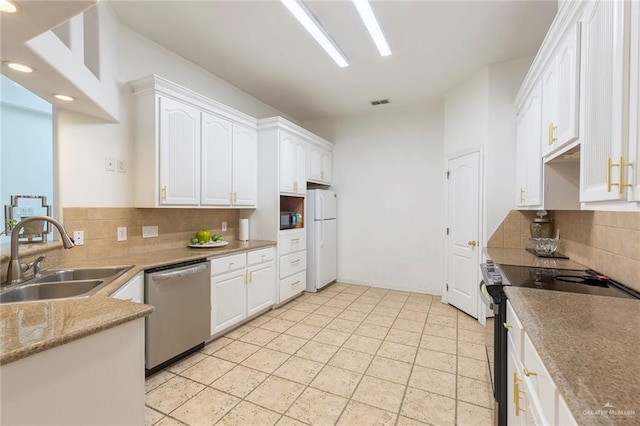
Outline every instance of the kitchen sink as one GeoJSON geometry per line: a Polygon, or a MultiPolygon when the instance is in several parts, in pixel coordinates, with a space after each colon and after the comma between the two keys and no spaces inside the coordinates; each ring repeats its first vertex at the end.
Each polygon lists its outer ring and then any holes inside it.
{"type": "Polygon", "coordinates": [[[93,293],[105,283],[101,280],[77,280],[73,281],[62,281],[51,283],[41,283],[23,284],[19,286],[0,294],[0,302],[5,303],[31,301],[88,296],[93,293]]]}
{"type": "Polygon", "coordinates": [[[81,268],[47,271],[43,272],[41,277],[29,281],[29,283],[46,283],[83,280],[103,280],[108,279],[112,280],[132,267],[130,266],[121,266],[117,267],[89,268],[81,268]]]}
{"type": "Polygon", "coordinates": [[[42,276],[8,288],[0,293],[0,303],[22,302],[55,299],[79,297],[87,297],[92,295],[121,275],[133,266],[126,266],[91,268],[74,268],[58,270],[43,271],[42,276]]]}

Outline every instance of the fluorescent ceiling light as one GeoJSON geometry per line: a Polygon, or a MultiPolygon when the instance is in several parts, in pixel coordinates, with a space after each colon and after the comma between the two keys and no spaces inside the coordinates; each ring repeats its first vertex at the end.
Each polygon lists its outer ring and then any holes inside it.
{"type": "Polygon", "coordinates": [[[13,70],[24,73],[31,73],[35,71],[35,69],[34,68],[20,63],[7,61],[3,63],[5,64],[5,65],[13,70]]]}
{"type": "Polygon", "coordinates": [[[318,43],[340,67],[345,67],[349,65],[345,56],[331,38],[321,26],[315,17],[311,12],[304,4],[301,0],[280,0],[318,43]]]}
{"type": "Polygon", "coordinates": [[[391,51],[387,41],[383,33],[379,23],[373,11],[369,0],[352,0],[379,51],[381,56],[386,56],[391,55],[391,51]]]}

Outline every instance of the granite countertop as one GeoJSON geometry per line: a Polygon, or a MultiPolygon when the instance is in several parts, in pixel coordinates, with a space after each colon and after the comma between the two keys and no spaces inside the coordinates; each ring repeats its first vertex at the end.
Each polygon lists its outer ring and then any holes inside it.
{"type": "Polygon", "coordinates": [[[640,361],[640,300],[578,294],[519,287],[505,287],[505,293],[522,323],[527,334],[576,420],[580,425],[603,424],[636,424],[640,418],[640,361]],[[605,404],[611,404],[616,408],[604,408],[605,404]],[[616,410],[610,415],[609,410],[616,410]]]}
{"type": "Polygon", "coordinates": [[[187,247],[165,250],[146,252],[134,255],[78,262],[70,262],[59,265],[51,269],[60,269],[78,267],[133,265],[133,267],[91,297],[16,303],[0,304],[0,366],[34,354],[147,315],[153,312],[153,306],[115,299],[108,297],[140,272],[150,268],[199,259],[215,257],[277,245],[275,241],[252,240],[247,242],[232,241],[226,246],[218,248],[191,248],[187,247]]]}

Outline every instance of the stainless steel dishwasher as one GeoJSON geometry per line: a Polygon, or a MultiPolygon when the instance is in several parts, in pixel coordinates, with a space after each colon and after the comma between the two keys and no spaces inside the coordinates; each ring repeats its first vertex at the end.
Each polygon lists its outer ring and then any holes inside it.
{"type": "Polygon", "coordinates": [[[206,259],[155,268],[145,271],[145,303],[154,306],[154,312],[146,318],[145,355],[145,367],[147,376],[157,371],[204,346],[204,342],[210,337],[210,317],[211,313],[210,290],[210,262],[206,259]]]}

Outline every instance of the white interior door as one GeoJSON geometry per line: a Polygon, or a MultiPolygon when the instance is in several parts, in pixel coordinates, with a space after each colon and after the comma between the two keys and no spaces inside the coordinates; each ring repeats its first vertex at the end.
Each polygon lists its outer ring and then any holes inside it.
{"type": "Polygon", "coordinates": [[[448,185],[448,225],[449,233],[447,241],[447,255],[446,266],[447,270],[448,302],[477,319],[478,314],[479,265],[481,246],[479,239],[480,204],[480,153],[478,151],[450,159],[448,165],[449,176],[448,185]]]}
{"type": "Polygon", "coordinates": [[[336,219],[315,221],[316,253],[316,286],[319,288],[335,280],[337,276],[337,242],[336,244],[337,235],[336,219]]]}

